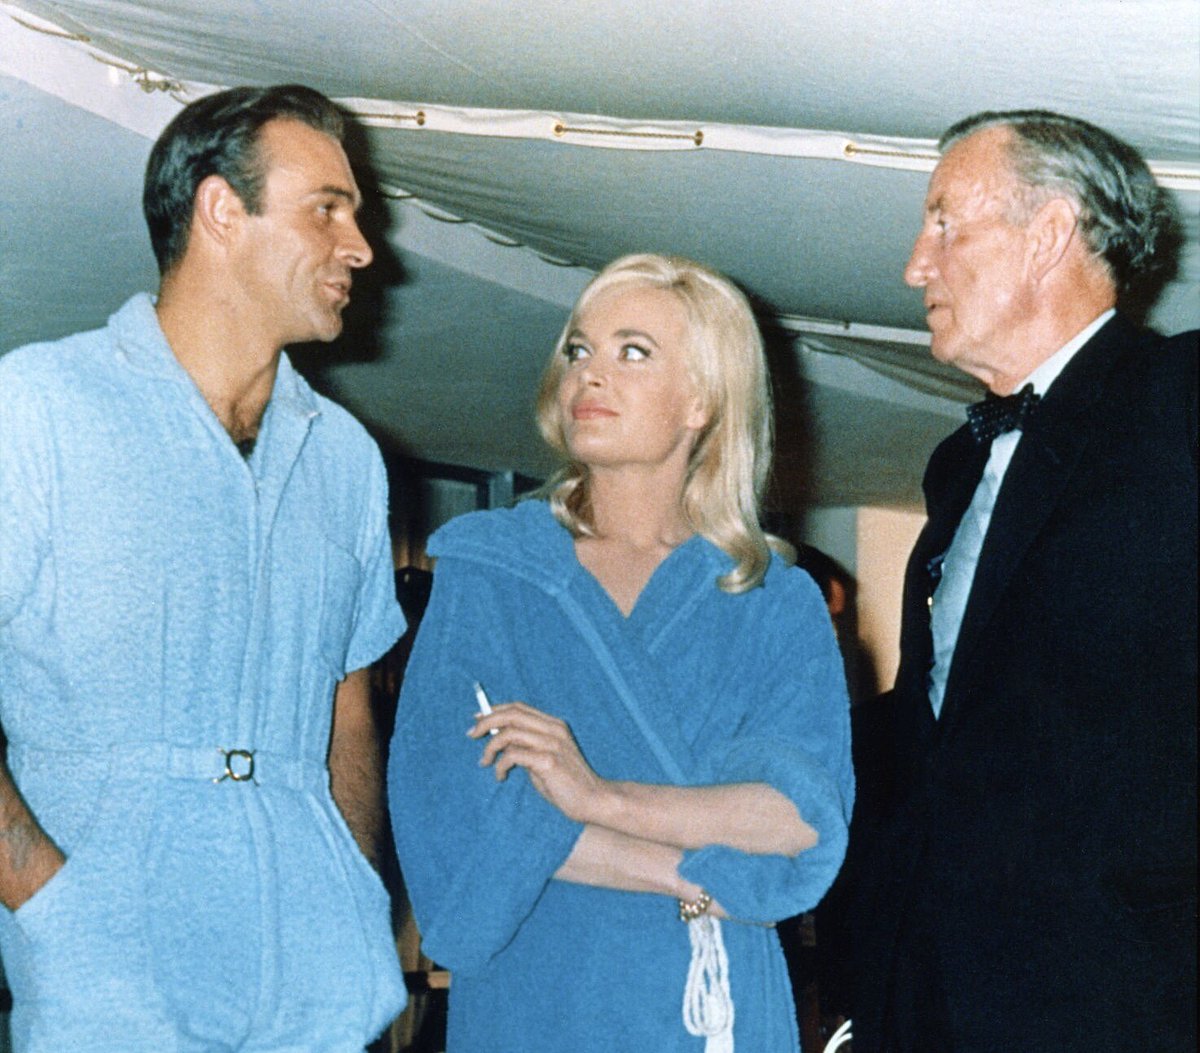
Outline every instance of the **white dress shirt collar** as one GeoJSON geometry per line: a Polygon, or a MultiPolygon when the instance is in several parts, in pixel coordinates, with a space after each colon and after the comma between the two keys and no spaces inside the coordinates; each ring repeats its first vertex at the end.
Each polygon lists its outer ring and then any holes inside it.
{"type": "Polygon", "coordinates": [[[1037,395],[1044,395],[1054,381],[1074,356],[1115,313],[1115,308],[1110,308],[1096,318],[1054,354],[1043,362],[1013,389],[1018,391],[1031,382],[1037,395]]]}

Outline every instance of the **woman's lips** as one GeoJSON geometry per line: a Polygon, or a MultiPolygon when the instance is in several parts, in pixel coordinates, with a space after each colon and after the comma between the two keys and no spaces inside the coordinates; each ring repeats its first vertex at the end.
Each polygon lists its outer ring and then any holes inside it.
{"type": "Polygon", "coordinates": [[[591,403],[581,403],[572,408],[572,416],[574,420],[590,420],[617,416],[616,412],[611,410],[604,406],[591,403]]]}

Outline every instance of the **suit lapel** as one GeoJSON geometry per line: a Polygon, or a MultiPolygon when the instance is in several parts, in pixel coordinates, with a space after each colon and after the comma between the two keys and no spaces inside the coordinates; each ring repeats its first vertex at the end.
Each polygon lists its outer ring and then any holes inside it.
{"type": "Polygon", "coordinates": [[[942,553],[949,546],[957,527],[971,500],[987,459],[987,451],[973,439],[967,426],[963,425],[943,442],[932,459],[925,480],[925,491],[928,525],[926,536],[930,553],[942,553]]]}
{"type": "Polygon", "coordinates": [[[980,556],[956,646],[940,722],[943,732],[957,711],[962,685],[978,648],[984,647],[991,620],[1026,551],[1053,512],[1094,431],[1084,419],[1102,394],[1107,376],[1123,350],[1138,341],[1138,330],[1116,315],[1074,357],[1050,389],[1022,437],[1004,478],[980,556]]]}
{"type": "Polygon", "coordinates": [[[936,732],[936,722],[928,700],[927,683],[932,655],[930,624],[930,601],[940,576],[940,563],[970,502],[986,462],[986,450],[976,443],[965,425],[941,442],[931,458],[923,482],[927,519],[910,557],[905,577],[900,667],[897,674],[896,685],[901,697],[912,701],[905,709],[913,722],[906,734],[918,749],[936,732]]]}

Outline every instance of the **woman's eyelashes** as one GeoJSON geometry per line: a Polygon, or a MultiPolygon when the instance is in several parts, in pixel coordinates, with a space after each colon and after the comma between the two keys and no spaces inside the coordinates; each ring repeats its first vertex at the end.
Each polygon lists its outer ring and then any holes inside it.
{"type": "MultiPolygon", "coordinates": [[[[649,347],[636,343],[627,343],[620,346],[616,357],[622,361],[637,362],[647,360],[651,357],[652,353],[649,347]]],[[[568,363],[573,364],[587,359],[593,356],[593,349],[582,343],[573,341],[567,343],[564,347],[562,353],[568,363]]]]}

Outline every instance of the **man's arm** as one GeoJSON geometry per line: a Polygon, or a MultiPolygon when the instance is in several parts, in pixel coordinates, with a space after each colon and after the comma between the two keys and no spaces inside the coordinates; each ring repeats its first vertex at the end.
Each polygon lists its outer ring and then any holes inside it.
{"type": "Polygon", "coordinates": [[[41,828],[18,791],[4,762],[0,759],[0,901],[11,910],[15,910],[36,893],[61,867],[65,861],[63,854],[41,828]]]}
{"type": "Polygon", "coordinates": [[[333,797],[364,855],[378,870],[378,857],[384,817],[382,793],[382,763],[377,731],[371,706],[369,670],[361,669],[349,674],[338,684],[335,694],[332,733],[328,760],[333,797]]]}

